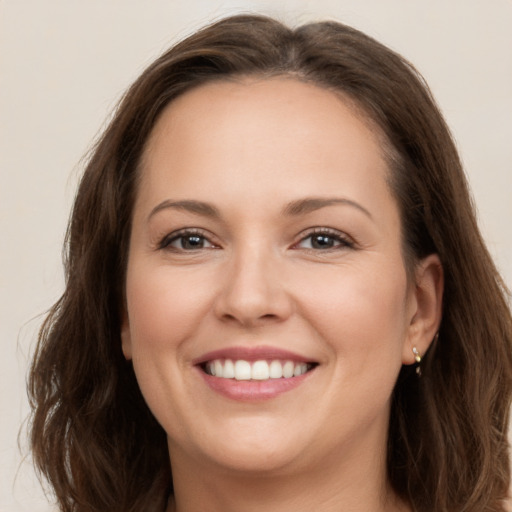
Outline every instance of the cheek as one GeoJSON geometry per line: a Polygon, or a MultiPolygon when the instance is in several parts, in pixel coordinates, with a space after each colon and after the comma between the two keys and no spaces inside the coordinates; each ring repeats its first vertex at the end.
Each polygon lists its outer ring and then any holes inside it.
{"type": "Polygon", "coordinates": [[[131,337],[134,356],[138,351],[150,349],[157,350],[175,350],[181,341],[187,339],[197,325],[199,320],[209,308],[211,298],[203,278],[199,275],[187,269],[180,272],[168,266],[160,266],[156,268],[145,268],[141,265],[134,264],[129,270],[127,278],[127,303],[131,337]]]}
{"type": "Polygon", "coordinates": [[[324,370],[325,386],[320,397],[315,397],[315,407],[319,421],[328,417],[329,421],[321,425],[322,438],[317,441],[318,451],[327,450],[329,440],[343,438],[340,431],[355,438],[377,425],[386,430],[392,392],[402,364],[402,347],[406,334],[407,317],[405,306],[407,283],[404,270],[398,265],[387,265],[382,258],[376,265],[353,264],[331,269],[325,268],[313,278],[303,275],[301,313],[311,331],[311,336],[327,349],[327,363],[324,370]],[[317,283],[327,283],[320,290],[317,283]]]}
{"type": "MultiPolygon", "coordinates": [[[[386,265],[377,265],[374,269],[366,267],[341,268],[338,272],[331,272],[329,277],[315,281],[330,283],[320,291],[303,295],[304,313],[323,339],[328,340],[331,349],[337,358],[349,360],[353,368],[366,365],[371,360],[381,359],[395,366],[401,362],[401,350],[406,334],[407,320],[405,307],[406,303],[407,280],[403,268],[399,267],[386,270],[386,265]]],[[[304,289],[312,289],[306,285],[304,289]]]]}
{"type": "Polygon", "coordinates": [[[139,386],[147,404],[157,419],[167,430],[177,436],[185,436],[186,427],[179,411],[187,409],[186,399],[187,393],[186,384],[183,379],[183,370],[189,362],[187,358],[187,342],[193,338],[201,319],[209,308],[210,296],[206,293],[209,288],[200,277],[186,270],[179,272],[167,265],[151,266],[132,261],[129,266],[126,285],[127,304],[132,362],[139,386]]]}

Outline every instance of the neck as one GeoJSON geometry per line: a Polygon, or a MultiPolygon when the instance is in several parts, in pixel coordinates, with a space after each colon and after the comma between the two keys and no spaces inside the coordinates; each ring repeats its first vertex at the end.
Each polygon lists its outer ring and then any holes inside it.
{"type": "Polygon", "coordinates": [[[174,478],[174,497],[169,506],[168,512],[192,512],[205,509],[205,503],[209,512],[254,512],[264,510],[271,510],[277,512],[308,512],[312,510],[326,512],[368,512],[405,512],[410,510],[405,504],[401,503],[389,487],[386,476],[385,456],[361,458],[359,455],[355,464],[353,454],[344,453],[342,458],[336,452],[313,467],[309,465],[307,470],[297,465],[292,470],[286,468],[269,472],[246,472],[232,469],[227,470],[216,465],[197,461],[174,452],[171,459],[174,478]]]}

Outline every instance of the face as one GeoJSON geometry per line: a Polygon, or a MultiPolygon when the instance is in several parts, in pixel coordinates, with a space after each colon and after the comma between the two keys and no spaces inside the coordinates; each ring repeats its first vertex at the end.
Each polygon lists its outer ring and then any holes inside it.
{"type": "Polygon", "coordinates": [[[287,77],[205,85],[178,98],[164,112],[148,141],[133,218],[126,282],[126,310],[122,333],[124,355],[132,360],[139,384],[151,410],[168,434],[171,461],[185,458],[238,471],[290,471],[385,451],[391,393],[402,363],[411,362],[409,333],[418,303],[406,277],[401,248],[399,212],[386,181],[388,171],[375,130],[353,107],[332,92],[287,77]]]}

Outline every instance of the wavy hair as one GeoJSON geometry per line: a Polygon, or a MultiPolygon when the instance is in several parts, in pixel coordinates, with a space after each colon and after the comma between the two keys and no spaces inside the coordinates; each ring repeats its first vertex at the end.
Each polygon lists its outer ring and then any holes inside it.
{"type": "Polygon", "coordinates": [[[340,92],[356,104],[383,132],[391,169],[390,188],[400,208],[405,260],[409,271],[421,257],[437,252],[444,268],[445,288],[440,336],[423,358],[421,379],[417,378],[412,367],[403,367],[394,390],[388,441],[387,471],[393,489],[418,512],[503,512],[510,479],[507,427],[512,390],[512,321],[505,287],[480,236],[466,180],[452,137],[423,79],[406,60],[365,34],[336,22],[312,23],[293,29],[264,16],[233,16],[205,28],[172,47],[145,70],[122,99],[113,119],[94,147],[79,186],[66,237],[65,250],[66,290],[54,306],[42,326],[29,377],[28,388],[32,408],[31,445],[37,470],[50,482],[62,512],[126,512],[164,510],[173,483],[164,431],[151,414],[139,390],[131,363],[125,360],[121,352],[120,325],[132,211],[136,194],[140,159],[152,129],[165,107],[181,94],[204,83],[250,75],[262,77],[286,75],[340,92]]]}

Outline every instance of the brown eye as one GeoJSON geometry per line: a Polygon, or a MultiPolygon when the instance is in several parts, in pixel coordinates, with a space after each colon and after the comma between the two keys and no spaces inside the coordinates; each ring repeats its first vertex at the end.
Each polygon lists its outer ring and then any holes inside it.
{"type": "Polygon", "coordinates": [[[198,233],[191,233],[183,232],[176,235],[167,237],[161,244],[161,248],[180,251],[192,251],[204,249],[213,248],[214,246],[206,237],[198,233]]]}
{"type": "Polygon", "coordinates": [[[328,235],[318,234],[319,235],[314,235],[310,237],[311,241],[311,247],[315,249],[320,249],[331,248],[338,244],[338,241],[335,240],[334,237],[328,235]]]}
{"type": "Polygon", "coordinates": [[[179,248],[186,250],[191,250],[204,248],[206,241],[203,237],[196,235],[191,235],[189,236],[183,236],[177,239],[178,244],[179,248]]]}
{"type": "Polygon", "coordinates": [[[296,246],[299,248],[314,250],[324,250],[348,247],[352,247],[352,244],[340,234],[328,232],[314,232],[303,238],[296,246]]]}

